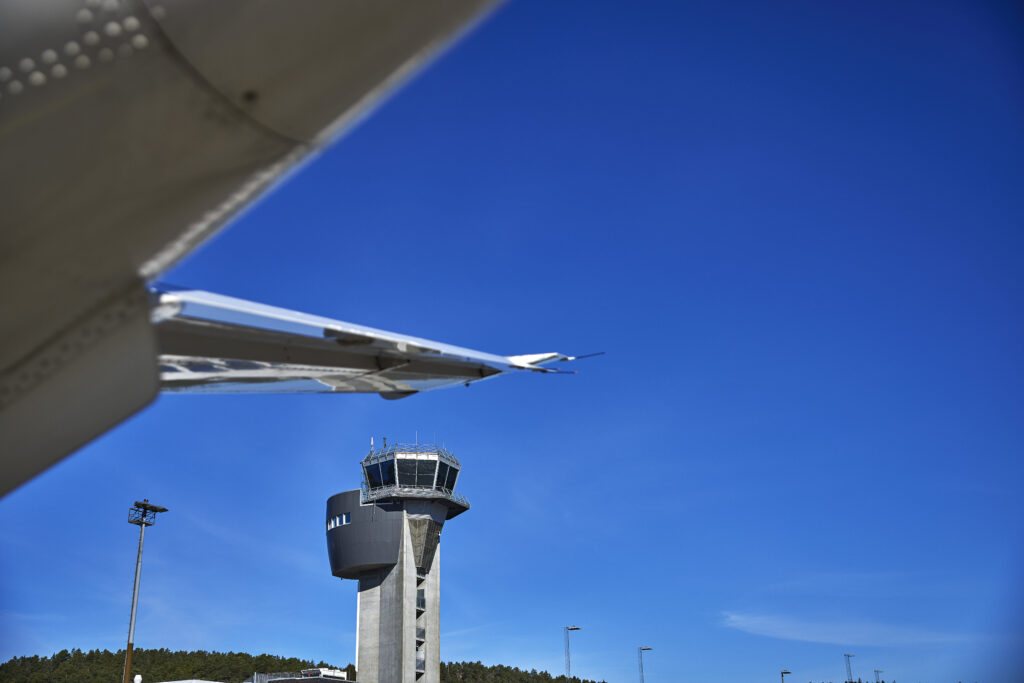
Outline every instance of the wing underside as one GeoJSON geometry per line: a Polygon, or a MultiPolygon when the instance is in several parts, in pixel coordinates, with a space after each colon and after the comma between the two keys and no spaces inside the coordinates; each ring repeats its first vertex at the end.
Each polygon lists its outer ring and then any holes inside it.
{"type": "Polygon", "coordinates": [[[386,398],[401,398],[421,391],[469,383],[515,370],[551,371],[538,363],[568,358],[559,354],[537,354],[533,356],[502,356],[199,291],[156,291],[157,304],[154,308],[162,390],[172,392],[199,393],[377,393],[386,398]]]}
{"type": "MultiPolygon", "coordinates": [[[[262,386],[273,370],[308,386],[396,388],[428,386],[435,373],[409,370],[399,377],[393,368],[346,368],[345,361],[254,360],[264,369],[230,367],[234,352],[168,352],[168,371],[158,378],[156,341],[145,282],[156,278],[328,145],[491,8],[490,0],[358,1],[148,0],[0,0],[0,175],[4,180],[0,256],[0,496],[151,403],[161,385],[184,391],[262,386]],[[202,357],[219,372],[202,373],[189,363],[202,357]]],[[[164,341],[185,344],[226,330],[183,318],[164,330],[164,341]]],[[[233,330],[237,342],[266,342],[263,332],[233,330]]],[[[381,363],[393,362],[382,349],[381,363]]]]}

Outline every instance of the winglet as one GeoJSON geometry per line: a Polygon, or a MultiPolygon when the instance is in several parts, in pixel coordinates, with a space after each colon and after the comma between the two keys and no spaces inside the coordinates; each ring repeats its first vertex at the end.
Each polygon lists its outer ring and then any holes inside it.
{"type": "Polygon", "coordinates": [[[553,361],[560,361],[572,358],[556,352],[549,353],[525,354],[520,355],[508,356],[509,360],[515,365],[521,367],[527,367],[534,366],[553,361]]]}
{"type": "Polygon", "coordinates": [[[551,373],[566,374],[577,374],[574,372],[568,372],[551,368],[543,367],[543,364],[557,361],[561,362],[568,361],[572,361],[604,354],[604,351],[576,356],[570,356],[555,352],[547,353],[514,355],[508,357],[512,364],[518,367],[535,371],[551,373]]]}

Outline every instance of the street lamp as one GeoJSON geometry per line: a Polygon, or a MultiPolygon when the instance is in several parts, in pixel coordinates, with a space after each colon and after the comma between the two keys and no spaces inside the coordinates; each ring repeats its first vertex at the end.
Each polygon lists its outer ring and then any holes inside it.
{"type": "Polygon", "coordinates": [[[782,683],[785,683],[784,675],[793,673],[788,670],[784,669],[782,670],[781,671],[781,679],[782,683]]]}
{"type": "Polygon", "coordinates": [[[147,503],[149,499],[145,499],[141,502],[136,501],[129,511],[128,522],[140,526],[140,532],[133,591],[130,622],[123,679],[123,683],[131,683],[130,677],[137,603],[141,568],[141,561],[145,528],[155,524],[157,514],[168,511],[165,508],[147,503]]]}
{"type": "Polygon", "coordinates": [[[570,631],[575,631],[582,630],[577,626],[564,626],[565,659],[565,664],[566,678],[571,678],[570,642],[570,637],[569,635],[570,631]]]}
{"type": "Polygon", "coordinates": [[[652,650],[652,647],[642,646],[638,646],[638,652],[639,674],[640,683],[644,683],[643,655],[643,652],[646,651],[652,650]]]}
{"type": "Polygon", "coordinates": [[[851,668],[850,659],[856,655],[853,654],[844,654],[847,674],[847,683],[853,683],[852,672],[851,668]]]}
{"type": "Polygon", "coordinates": [[[875,669],[874,672],[875,673],[876,683],[880,683],[880,681],[879,674],[884,672],[881,670],[875,669]]]}

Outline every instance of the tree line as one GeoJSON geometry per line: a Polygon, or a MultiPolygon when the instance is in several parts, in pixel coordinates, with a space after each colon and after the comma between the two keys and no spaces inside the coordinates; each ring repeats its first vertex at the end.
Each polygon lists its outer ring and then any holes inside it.
{"type": "MultiPolygon", "coordinates": [[[[340,668],[325,663],[265,654],[255,655],[234,652],[178,651],[139,648],[132,651],[132,674],[143,674],[144,683],[190,679],[200,679],[237,683],[251,677],[256,672],[298,671],[315,667],[340,668]]],[[[86,652],[77,649],[63,650],[49,657],[15,657],[0,665],[0,683],[116,683],[122,680],[125,651],[93,650],[86,652]]],[[[351,677],[355,671],[351,664],[346,667],[351,677]]]]}
{"type": "MultiPolygon", "coordinates": [[[[251,679],[254,673],[295,672],[316,667],[346,670],[349,680],[357,680],[357,672],[352,664],[342,667],[320,662],[264,654],[254,655],[233,652],[179,651],[140,648],[133,650],[132,663],[133,674],[142,672],[144,683],[190,679],[199,679],[236,683],[251,679]]],[[[115,683],[121,680],[124,662],[124,651],[92,650],[85,652],[77,649],[63,650],[49,657],[15,657],[0,665],[0,683],[115,683]]],[[[547,672],[527,671],[503,665],[487,666],[479,662],[442,662],[440,668],[441,683],[598,683],[575,677],[553,676],[547,672]]]]}
{"type": "Polygon", "coordinates": [[[535,669],[527,671],[512,667],[501,665],[487,666],[478,661],[476,662],[442,662],[440,666],[440,677],[441,683],[593,683],[598,682],[574,677],[568,678],[564,675],[554,676],[544,670],[539,672],[535,669]]]}

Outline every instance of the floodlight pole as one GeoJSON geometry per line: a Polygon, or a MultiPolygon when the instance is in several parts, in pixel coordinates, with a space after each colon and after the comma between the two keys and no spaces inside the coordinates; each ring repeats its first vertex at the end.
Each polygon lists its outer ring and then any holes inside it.
{"type": "Polygon", "coordinates": [[[565,659],[565,667],[566,673],[565,675],[567,679],[571,677],[570,641],[570,637],[569,635],[570,631],[577,631],[581,628],[577,626],[564,626],[565,659]]]}
{"type": "Polygon", "coordinates": [[[155,524],[157,513],[166,512],[166,508],[149,504],[147,498],[141,502],[136,501],[129,511],[129,523],[140,526],[140,532],[134,581],[130,621],[123,677],[123,683],[131,683],[131,664],[139,587],[141,571],[141,560],[143,548],[144,532],[146,527],[155,524]]]}
{"type": "Polygon", "coordinates": [[[854,657],[854,654],[844,654],[847,674],[847,682],[852,683],[853,680],[852,675],[852,671],[850,662],[850,658],[854,657]]]}
{"type": "Polygon", "coordinates": [[[643,652],[646,651],[652,650],[652,647],[642,646],[638,646],[638,655],[639,677],[640,683],[644,683],[643,655],[643,652]]]}
{"type": "Polygon", "coordinates": [[[874,672],[875,673],[876,683],[880,683],[880,681],[879,674],[884,672],[881,670],[875,669],[874,672]]]}
{"type": "Polygon", "coordinates": [[[781,679],[781,683],[785,683],[785,675],[793,673],[789,671],[790,670],[782,669],[780,675],[781,679]]]}
{"type": "Polygon", "coordinates": [[[134,580],[129,632],[126,652],[125,683],[127,683],[129,674],[131,658],[133,647],[135,625],[137,609],[138,592],[141,572],[141,560],[143,547],[145,524],[139,523],[140,532],[134,580]]]}

